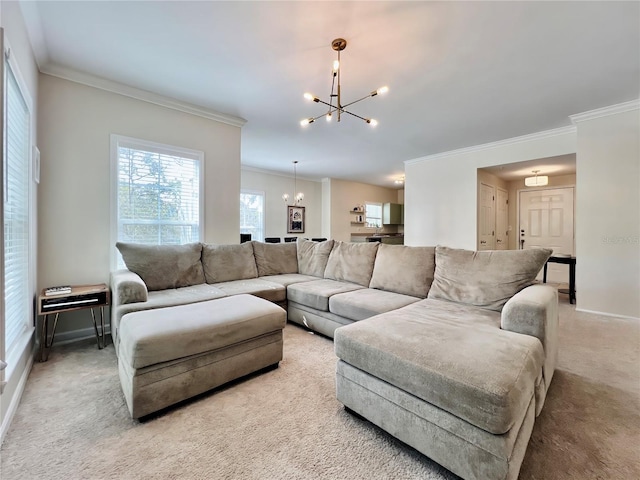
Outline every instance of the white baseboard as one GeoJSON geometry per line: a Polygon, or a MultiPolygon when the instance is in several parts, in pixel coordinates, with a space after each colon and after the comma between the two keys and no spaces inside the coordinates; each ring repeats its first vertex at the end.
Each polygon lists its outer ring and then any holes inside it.
{"type": "MultiPolygon", "coordinates": [[[[73,330],[57,333],[55,337],[53,346],[59,345],[63,345],[80,341],[91,338],[96,338],[95,331],[94,327],[90,327],[86,328],[73,330]]],[[[105,328],[106,332],[105,335],[110,335],[110,325],[106,323],[105,328]]]]}
{"type": "Polygon", "coordinates": [[[23,372],[17,385],[15,393],[13,394],[11,402],[0,427],[0,444],[1,446],[7,431],[8,431],[19,404],[26,385],[27,379],[33,366],[34,359],[34,355],[30,355],[26,367],[23,372]]]}
{"type": "Polygon", "coordinates": [[[598,315],[610,317],[615,318],[631,320],[640,321],[640,318],[638,317],[622,315],[609,313],[607,312],[596,311],[584,309],[576,308],[575,310],[576,312],[580,312],[598,315]]]}

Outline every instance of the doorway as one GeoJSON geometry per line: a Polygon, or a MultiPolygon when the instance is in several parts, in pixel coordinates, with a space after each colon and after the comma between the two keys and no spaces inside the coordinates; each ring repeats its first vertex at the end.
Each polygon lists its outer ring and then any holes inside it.
{"type": "MultiPolygon", "coordinates": [[[[525,190],[519,190],[519,206],[518,223],[519,241],[518,248],[525,249],[540,247],[552,249],[554,255],[570,256],[575,255],[574,228],[574,199],[575,191],[574,187],[525,190]]],[[[553,263],[548,266],[547,281],[556,282],[564,282],[568,277],[567,266],[553,263]]]]}

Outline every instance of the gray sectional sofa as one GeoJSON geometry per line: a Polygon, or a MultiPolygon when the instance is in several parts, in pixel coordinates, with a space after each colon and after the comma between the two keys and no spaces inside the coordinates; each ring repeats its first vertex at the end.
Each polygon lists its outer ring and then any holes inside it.
{"type": "Polygon", "coordinates": [[[443,247],[408,247],[375,243],[315,242],[299,240],[297,244],[266,244],[254,242],[237,245],[195,244],[163,247],[129,244],[117,244],[128,269],[114,272],[111,279],[112,296],[111,331],[118,353],[120,321],[129,313],[208,301],[247,293],[278,304],[287,310],[287,319],[333,338],[338,361],[336,376],[337,398],[347,407],[465,479],[516,479],[536,417],[540,413],[554,372],[557,355],[558,302],[556,289],[535,283],[535,278],[552,252],[542,249],[511,251],[474,252],[443,247]]]}

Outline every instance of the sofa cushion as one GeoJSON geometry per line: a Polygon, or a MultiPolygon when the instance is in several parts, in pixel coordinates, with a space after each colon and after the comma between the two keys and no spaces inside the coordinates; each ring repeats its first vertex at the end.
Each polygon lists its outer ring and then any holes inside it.
{"type": "Polygon", "coordinates": [[[274,244],[252,241],[253,248],[258,276],[277,275],[281,274],[298,273],[297,250],[295,243],[290,243],[274,244]]]}
{"type": "Polygon", "coordinates": [[[287,300],[319,310],[325,311],[329,311],[329,299],[332,295],[362,289],[363,287],[359,285],[351,283],[347,283],[326,279],[317,280],[289,285],[287,288],[287,300]]]}
{"type": "Polygon", "coordinates": [[[248,242],[242,244],[224,245],[203,244],[202,248],[202,261],[206,282],[211,284],[221,282],[253,278],[258,277],[252,244],[248,242]]]}
{"type": "Polygon", "coordinates": [[[148,290],[151,291],[195,285],[204,283],[205,278],[201,261],[202,247],[201,243],[195,243],[180,245],[155,245],[117,242],[116,246],[120,252],[126,265],[129,270],[139,275],[146,285],[148,290]]]}
{"type": "Polygon", "coordinates": [[[286,300],[286,291],[285,287],[277,283],[271,282],[256,278],[239,280],[216,283],[210,285],[220,290],[229,296],[244,294],[249,294],[274,302],[280,302],[286,300]]]}
{"type": "Polygon", "coordinates": [[[373,273],[369,287],[422,298],[426,298],[432,282],[435,268],[435,247],[419,247],[381,244],[378,249],[375,260],[373,273]]]}
{"type": "Polygon", "coordinates": [[[329,240],[321,242],[316,242],[298,238],[297,245],[298,273],[323,278],[328,259],[334,244],[334,240],[329,240]]]}
{"type": "Polygon", "coordinates": [[[499,311],[510,298],[522,289],[533,284],[537,275],[551,254],[553,250],[540,248],[521,250],[489,251],[473,251],[437,246],[435,276],[427,298],[437,298],[499,311]]]}
{"type": "Polygon", "coordinates": [[[362,320],[378,314],[389,312],[413,303],[419,301],[419,298],[411,296],[367,288],[334,295],[329,298],[329,312],[336,314],[354,321],[362,320]]]}
{"type": "Polygon", "coordinates": [[[324,274],[325,278],[340,281],[352,282],[363,286],[368,287],[372,276],[376,254],[379,244],[378,242],[364,243],[351,243],[336,241],[330,254],[324,274]]]}
{"type": "Polygon", "coordinates": [[[261,277],[259,279],[279,284],[285,287],[292,284],[303,282],[318,280],[318,278],[313,276],[294,273],[289,274],[272,275],[261,277]]]}
{"type": "Polygon", "coordinates": [[[429,303],[428,308],[412,305],[336,329],[334,337],[336,355],[347,363],[403,390],[476,426],[493,434],[503,434],[519,421],[534,396],[535,387],[540,382],[544,355],[542,345],[537,338],[502,330],[496,327],[473,322],[474,315],[487,315],[489,310],[437,300],[423,300],[429,303]],[[469,322],[459,322],[460,308],[465,308],[469,322]]]}

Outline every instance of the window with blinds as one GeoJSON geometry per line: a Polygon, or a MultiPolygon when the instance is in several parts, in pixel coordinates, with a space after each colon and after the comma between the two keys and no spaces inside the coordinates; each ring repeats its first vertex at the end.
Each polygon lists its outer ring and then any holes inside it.
{"type": "Polygon", "coordinates": [[[30,297],[29,293],[30,247],[30,116],[29,109],[9,62],[5,60],[6,103],[5,108],[5,129],[4,134],[5,152],[3,196],[4,204],[4,250],[5,352],[9,352],[30,323],[30,297]]]}
{"type": "Polygon", "coordinates": [[[201,241],[202,192],[201,182],[204,153],[200,152],[117,136],[112,136],[115,141],[116,168],[116,237],[117,241],[151,244],[181,244],[201,241]]]}
{"type": "Polygon", "coordinates": [[[251,234],[251,240],[264,241],[264,192],[242,190],[240,194],[240,233],[245,234],[251,234]]]}

